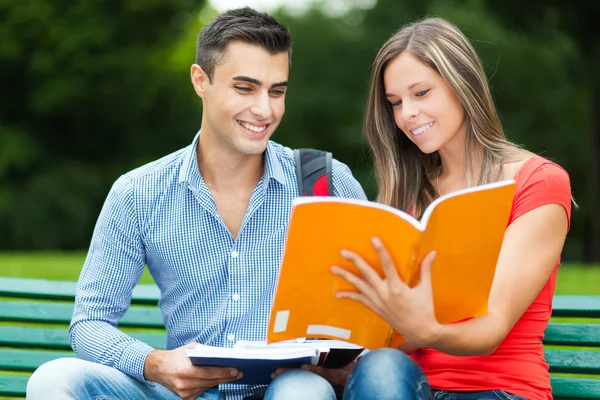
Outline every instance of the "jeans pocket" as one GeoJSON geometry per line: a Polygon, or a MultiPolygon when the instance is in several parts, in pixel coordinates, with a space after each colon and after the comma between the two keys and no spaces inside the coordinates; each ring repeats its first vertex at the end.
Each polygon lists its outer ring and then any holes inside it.
{"type": "Polygon", "coordinates": [[[496,390],[492,392],[501,400],[528,400],[524,397],[512,394],[509,393],[503,390],[496,390]]]}

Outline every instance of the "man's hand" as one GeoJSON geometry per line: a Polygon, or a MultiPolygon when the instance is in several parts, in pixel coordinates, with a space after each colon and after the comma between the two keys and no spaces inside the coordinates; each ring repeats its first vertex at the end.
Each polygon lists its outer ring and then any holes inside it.
{"type": "Polygon", "coordinates": [[[144,378],[149,381],[156,382],[164,386],[180,397],[185,400],[194,399],[209,389],[218,385],[232,382],[242,377],[242,373],[233,368],[213,367],[200,367],[192,365],[185,353],[185,349],[193,349],[197,345],[193,343],[173,350],[154,350],[148,354],[144,366],[144,378]]]}

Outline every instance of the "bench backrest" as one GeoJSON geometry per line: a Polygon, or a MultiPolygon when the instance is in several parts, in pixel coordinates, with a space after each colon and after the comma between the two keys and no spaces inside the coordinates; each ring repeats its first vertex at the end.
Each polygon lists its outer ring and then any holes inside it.
{"type": "MultiPolygon", "coordinates": [[[[24,396],[27,379],[36,368],[43,363],[59,357],[74,357],[66,329],[71,319],[76,282],[70,282],[9,278],[0,278],[0,396],[24,396]]],[[[544,339],[546,360],[551,368],[554,399],[600,399],[600,319],[600,296],[555,296],[553,304],[553,320],[547,328],[544,339]],[[584,318],[590,320],[573,322],[567,318],[584,318]],[[568,319],[555,321],[556,317],[568,319]]],[[[158,287],[152,285],[138,285],[133,292],[132,305],[120,323],[120,329],[156,348],[165,348],[165,333],[162,317],[157,305],[159,297],[158,287]]]]}

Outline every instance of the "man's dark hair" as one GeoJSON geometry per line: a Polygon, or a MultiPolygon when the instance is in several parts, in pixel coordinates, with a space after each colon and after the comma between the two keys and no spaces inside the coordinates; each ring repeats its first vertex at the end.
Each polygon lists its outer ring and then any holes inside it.
{"type": "Polygon", "coordinates": [[[209,23],[202,28],[198,36],[195,62],[207,73],[210,82],[214,75],[215,67],[222,58],[229,43],[236,40],[246,43],[260,46],[272,54],[287,52],[291,66],[292,39],[288,29],[267,13],[261,13],[249,7],[245,7],[227,11],[217,16],[209,23]]]}

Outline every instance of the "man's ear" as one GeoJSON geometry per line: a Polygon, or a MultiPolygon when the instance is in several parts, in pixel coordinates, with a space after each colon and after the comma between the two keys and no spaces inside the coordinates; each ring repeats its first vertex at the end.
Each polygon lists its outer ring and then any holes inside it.
{"type": "Polygon", "coordinates": [[[196,64],[192,64],[190,72],[192,84],[196,93],[199,97],[204,98],[206,87],[210,84],[208,76],[200,66],[196,64]]]}

